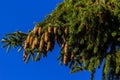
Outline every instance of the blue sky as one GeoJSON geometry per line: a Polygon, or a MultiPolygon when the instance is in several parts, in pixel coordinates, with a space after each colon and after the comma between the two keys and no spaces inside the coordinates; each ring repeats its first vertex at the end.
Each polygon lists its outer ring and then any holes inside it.
{"type": "MultiPolygon", "coordinates": [[[[16,49],[11,49],[11,50],[7,55],[6,50],[7,49],[2,49],[0,46],[0,80],[89,80],[90,76],[90,73],[87,71],[82,72],[78,72],[74,74],[70,74],[70,70],[68,67],[62,66],[59,65],[59,61],[56,60],[56,59],[59,54],[60,49],[59,48],[57,44],[54,51],[48,53],[48,57],[43,59],[43,57],[40,61],[36,62],[33,62],[31,59],[28,64],[25,64],[23,61],[22,56],[22,52],[19,53],[18,54],[16,49]]],[[[36,22],[40,22],[44,19],[46,15],[52,12],[52,10],[54,10],[57,4],[63,1],[64,0],[1,0],[0,3],[0,39],[2,39],[2,37],[4,34],[13,32],[17,30],[24,31],[22,32],[26,32],[29,30],[33,29],[35,21],[36,22]]],[[[97,70],[97,74],[96,75],[95,80],[101,80],[101,75],[100,70],[97,70]]],[[[2,46],[1,42],[0,45],[1,46],[2,46]]]]}

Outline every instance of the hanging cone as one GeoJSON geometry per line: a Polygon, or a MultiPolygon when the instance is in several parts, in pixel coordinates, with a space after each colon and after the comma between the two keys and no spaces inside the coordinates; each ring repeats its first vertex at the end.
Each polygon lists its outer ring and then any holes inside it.
{"type": "Polygon", "coordinates": [[[30,45],[31,47],[34,39],[34,38],[35,37],[31,36],[29,41],[30,45]]]}
{"type": "Polygon", "coordinates": [[[32,44],[32,49],[34,49],[38,43],[38,39],[39,38],[35,37],[32,44]]]}
{"type": "Polygon", "coordinates": [[[65,35],[68,35],[69,31],[68,27],[66,27],[64,31],[65,35]]]}
{"type": "Polygon", "coordinates": [[[56,36],[57,32],[57,27],[54,27],[54,33],[56,36]]]}
{"type": "Polygon", "coordinates": [[[37,26],[35,26],[32,32],[35,34],[37,34],[38,33],[39,27],[37,26]]]}
{"type": "Polygon", "coordinates": [[[52,43],[49,41],[47,44],[46,52],[47,50],[48,52],[51,48],[52,43]]]}
{"type": "Polygon", "coordinates": [[[34,49],[35,49],[35,42],[33,42],[31,48],[34,49]]]}
{"type": "Polygon", "coordinates": [[[52,33],[52,27],[48,27],[48,32],[51,33],[52,33]]]}
{"type": "Polygon", "coordinates": [[[68,54],[69,47],[70,46],[66,43],[64,47],[64,50],[65,54],[68,54]]]}
{"type": "Polygon", "coordinates": [[[25,49],[29,48],[29,44],[26,40],[24,44],[24,49],[25,49]]]}
{"type": "Polygon", "coordinates": [[[41,39],[43,39],[44,41],[45,33],[43,33],[41,37],[41,39]]]}
{"type": "Polygon", "coordinates": [[[53,30],[54,32],[54,39],[56,42],[57,38],[57,27],[52,28],[55,30],[53,30]]]}
{"type": "Polygon", "coordinates": [[[43,32],[43,28],[41,27],[39,27],[38,32],[39,37],[43,32]]]}
{"type": "Polygon", "coordinates": [[[68,59],[67,55],[64,54],[63,61],[63,62],[66,66],[68,63],[68,59]]]}
{"type": "Polygon", "coordinates": [[[39,50],[42,51],[44,47],[44,41],[45,40],[41,39],[39,45],[39,50]]]}
{"type": "Polygon", "coordinates": [[[29,33],[26,39],[26,43],[27,41],[29,44],[30,39],[30,35],[29,33]]]}
{"type": "Polygon", "coordinates": [[[45,32],[45,35],[44,40],[46,43],[50,41],[50,34],[47,32],[45,32]]]}
{"type": "Polygon", "coordinates": [[[36,36],[34,39],[34,44],[37,45],[38,43],[38,38],[36,36]]]}

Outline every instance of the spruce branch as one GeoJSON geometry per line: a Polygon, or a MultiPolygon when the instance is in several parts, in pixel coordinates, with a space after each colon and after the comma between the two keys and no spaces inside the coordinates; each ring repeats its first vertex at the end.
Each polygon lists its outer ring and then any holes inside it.
{"type": "Polygon", "coordinates": [[[60,47],[60,55],[58,58],[59,61],[60,59],[60,63],[70,67],[72,71],[70,72],[75,72],[79,71],[88,70],[91,72],[91,79],[93,80],[94,79],[94,75],[96,68],[97,68],[101,65],[104,60],[105,62],[103,69],[103,80],[110,79],[115,80],[119,80],[120,78],[120,26],[120,1],[118,0],[64,0],[64,2],[60,3],[57,7],[51,14],[47,16],[43,22],[40,22],[36,24],[33,30],[32,30],[27,34],[25,34],[21,32],[17,32],[5,35],[7,36],[2,38],[2,42],[6,44],[2,47],[8,47],[8,51],[9,50],[11,45],[16,48],[18,45],[22,50],[24,47],[24,52],[23,57],[26,64],[29,60],[31,56],[32,57],[34,61],[39,61],[42,54],[45,57],[47,57],[48,52],[53,50],[55,45],[55,41],[60,47]]]}
{"type": "Polygon", "coordinates": [[[17,31],[12,33],[6,34],[5,35],[1,41],[4,45],[2,46],[3,48],[7,47],[7,52],[9,52],[10,48],[10,47],[14,47],[13,48],[19,47],[18,52],[19,52],[23,49],[24,43],[25,40],[28,34],[25,33],[20,31],[17,31]]]}

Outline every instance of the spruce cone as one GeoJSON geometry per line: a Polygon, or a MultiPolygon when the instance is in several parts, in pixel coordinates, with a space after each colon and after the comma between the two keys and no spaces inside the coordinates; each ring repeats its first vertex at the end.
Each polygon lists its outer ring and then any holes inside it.
{"type": "Polygon", "coordinates": [[[30,46],[32,46],[33,41],[34,37],[32,36],[31,35],[29,42],[30,46]]]}
{"type": "Polygon", "coordinates": [[[43,28],[41,27],[39,27],[38,32],[39,37],[43,32],[43,28]]]}
{"type": "Polygon", "coordinates": [[[48,27],[48,32],[51,33],[52,33],[52,27],[48,27]]]}
{"type": "Polygon", "coordinates": [[[45,32],[44,40],[46,43],[50,41],[50,34],[47,32],[45,32]]]}
{"type": "Polygon", "coordinates": [[[30,39],[31,35],[30,37],[30,34],[29,34],[26,39],[26,42],[29,43],[30,39]]]}
{"type": "Polygon", "coordinates": [[[54,27],[54,33],[56,36],[57,32],[57,27],[54,27]]]}
{"type": "Polygon", "coordinates": [[[32,49],[34,49],[38,43],[38,39],[39,38],[35,37],[32,44],[32,49]]]}
{"type": "Polygon", "coordinates": [[[45,33],[43,33],[41,37],[41,39],[44,39],[45,35],[45,33]]]}
{"type": "Polygon", "coordinates": [[[67,55],[64,54],[63,61],[63,62],[66,66],[68,63],[68,59],[67,55]]]}
{"type": "Polygon", "coordinates": [[[51,45],[53,44],[49,41],[47,44],[47,46],[46,51],[52,50],[51,49],[51,45]]]}
{"type": "Polygon", "coordinates": [[[54,40],[57,40],[57,27],[54,27],[54,36],[55,34],[54,40]]]}
{"type": "Polygon", "coordinates": [[[67,56],[69,48],[69,47],[70,46],[66,43],[64,47],[64,51],[67,56]]]}
{"type": "Polygon", "coordinates": [[[50,44],[48,41],[47,46],[47,47],[51,52],[54,48],[54,42],[50,42],[50,44]],[[50,46],[50,47],[49,48],[49,46],[50,46]]]}
{"type": "Polygon", "coordinates": [[[25,49],[29,48],[29,44],[26,40],[24,44],[24,49],[25,49]]]}
{"type": "Polygon", "coordinates": [[[37,45],[38,43],[38,38],[36,36],[34,39],[34,44],[37,45]]]}
{"type": "Polygon", "coordinates": [[[39,50],[42,51],[44,47],[44,40],[42,38],[39,44],[39,50]]]}
{"type": "Polygon", "coordinates": [[[34,49],[35,49],[35,42],[33,42],[31,48],[34,49]]]}
{"type": "Polygon", "coordinates": [[[35,26],[32,32],[37,35],[39,28],[38,26],[35,26]]]}
{"type": "Polygon", "coordinates": [[[28,48],[30,43],[29,44],[30,40],[30,36],[31,38],[30,34],[29,34],[26,39],[24,45],[24,49],[28,48]]]}

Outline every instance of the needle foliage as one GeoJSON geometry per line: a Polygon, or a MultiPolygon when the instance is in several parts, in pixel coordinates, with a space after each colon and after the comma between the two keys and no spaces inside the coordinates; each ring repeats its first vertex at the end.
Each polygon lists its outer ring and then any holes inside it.
{"type": "Polygon", "coordinates": [[[32,30],[27,34],[18,31],[18,32],[8,34],[1,40],[6,44],[2,47],[8,47],[8,51],[10,46],[16,47],[20,46],[20,50],[24,49],[23,57],[25,62],[27,63],[28,62],[30,57],[32,57],[34,61],[39,61],[42,55],[46,57],[48,52],[48,51],[52,51],[54,48],[55,42],[57,42],[61,48],[60,55],[58,58],[59,59],[61,64],[65,64],[66,66],[70,67],[72,73],[79,71],[88,70],[91,72],[91,80],[95,79],[94,78],[94,74],[96,70],[96,68],[100,68],[103,61],[104,61],[103,72],[102,70],[103,76],[103,80],[119,80],[120,78],[120,0],[65,0],[57,6],[55,10],[44,19],[45,20],[36,24],[33,30],[32,30]]]}

